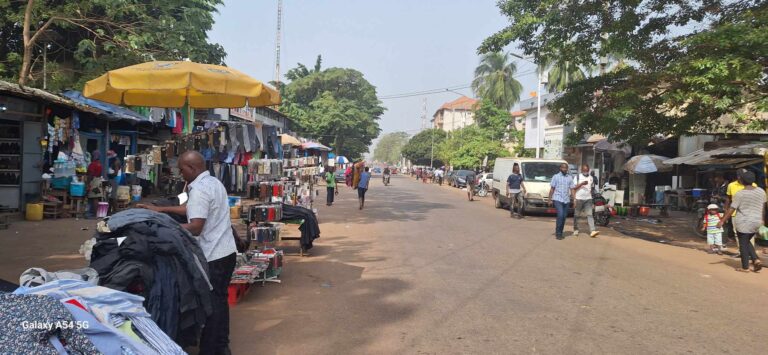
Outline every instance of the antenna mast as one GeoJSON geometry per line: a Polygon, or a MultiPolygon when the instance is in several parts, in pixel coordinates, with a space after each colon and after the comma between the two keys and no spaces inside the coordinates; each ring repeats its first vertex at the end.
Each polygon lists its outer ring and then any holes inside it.
{"type": "Polygon", "coordinates": [[[282,29],[283,7],[283,0],[278,0],[277,17],[276,45],[275,50],[276,57],[275,66],[275,78],[274,80],[277,85],[279,90],[279,85],[281,81],[280,76],[280,65],[281,47],[282,29]]]}

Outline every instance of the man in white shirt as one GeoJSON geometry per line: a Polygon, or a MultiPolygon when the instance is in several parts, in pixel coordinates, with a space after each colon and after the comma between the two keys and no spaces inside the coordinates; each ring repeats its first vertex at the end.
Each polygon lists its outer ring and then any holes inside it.
{"type": "Polygon", "coordinates": [[[579,236],[578,223],[579,217],[586,217],[590,230],[590,236],[594,238],[599,234],[595,227],[593,215],[593,200],[592,193],[595,183],[590,173],[590,169],[589,165],[585,164],[581,166],[581,173],[576,175],[574,178],[574,193],[575,197],[574,216],[574,236],[579,236]]]}
{"type": "Polygon", "coordinates": [[[186,205],[170,207],[161,207],[145,205],[137,206],[161,212],[187,215],[188,223],[181,225],[197,238],[208,262],[209,276],[212,287],[213,312],[208,318],[202,332],[199,350],[199,354],[229,354],[229,325],[228,286],[235,267],[237,250],[232,231],[227,192],[222,183],[210,174],[206,168],[204,157],[196,151],[187,151],[178,158],[178,166],[184,179],[188,183],[189,197],[186,205]]]}

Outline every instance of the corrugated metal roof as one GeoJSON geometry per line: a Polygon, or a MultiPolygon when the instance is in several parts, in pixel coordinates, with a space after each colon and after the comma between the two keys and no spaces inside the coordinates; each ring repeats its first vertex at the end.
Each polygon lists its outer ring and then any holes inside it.
{"type": "Polygon", "coordinates": [[[72,90],[61,93],[63,96],[79,104],[88,106],[100,111],[100,113],[114,120],[122,120],[140,122],[150,122],[149,118],[141,115],[134,111],[124,107],[84,97],[81,92],[72,90]]]}
{"type": "Polygon", "coordinates": [[[675,158],[664,161],[665,165],[690,165],[694,166],[707,165],[722,165],[729,166],[742,165],[740,166],[748,165],[752,162],[759,162],[763,159],[762,157],[768,149],[768,142],[761,142],[759,143],[752,143],[730,147],[725,147],[707,151],[701,149],[693,152],[685,156],[675,158]]]}
{"type": "Polygon", "coordinates": [[[4,93],[9,95],[53,104],[96,115],[98,117],[113,121],[150,122],[148,119],[129,109],[122,107],[113,105],[90,99],[78,100],[73,97],[82,96],[79,92],[75,91],[66,92],[65,94],[73,95],[70,97],[57,95],[47,91],[30,87],[21,87],[17,84],[12,83],[0,80],[0,93],[4,93]],[[113,107],[101,106],[104,105],[110,105],[113,107]]]}

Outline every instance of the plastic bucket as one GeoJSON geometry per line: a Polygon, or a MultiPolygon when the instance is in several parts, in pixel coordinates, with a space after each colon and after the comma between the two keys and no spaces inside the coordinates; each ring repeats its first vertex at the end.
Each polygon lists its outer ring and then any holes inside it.
{"type": "Polygon", "coordinates": [[[650,207],[644,206],[643,207],[639,207],[639,215],[642,216],[649,216],[650,214],[650,207]]]}
{"type": "Polygon", "coordinates": [[[107,216],[107,214],[109,207],[109,203],[105,202],[98,202],[97,213],[98,214],[96,214],[98,218],[103,218],[107,216]]]}
{"type": "Polygon", "coordinates": [[[29,221],[41,221],[43,218],[43,203],[27,203],[26,206],[26,212],[25,219],[29,221]]]}

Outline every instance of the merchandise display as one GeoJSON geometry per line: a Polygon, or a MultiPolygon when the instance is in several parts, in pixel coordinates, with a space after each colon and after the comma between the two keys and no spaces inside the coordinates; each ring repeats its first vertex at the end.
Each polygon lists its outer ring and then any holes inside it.
{"type": "Polygon", "coordinates": [[[206,260],[196,240],[170,216],[144,209],[131,209],[114,214],[98,224],[97,233],[94,237],[97,241],[92,250],[90,265],[100,276],[99,285],[140,295],[146,299],[146,306],[154,322],[171,338],[183,346],[194,344],[198,333],[212,309],[212,298],[206,260]]]}

